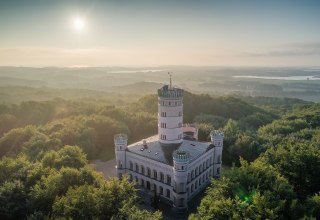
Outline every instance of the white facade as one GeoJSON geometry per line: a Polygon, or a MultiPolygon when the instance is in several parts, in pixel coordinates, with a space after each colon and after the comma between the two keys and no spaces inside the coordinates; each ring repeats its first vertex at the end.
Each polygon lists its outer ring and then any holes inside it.
{"type": "Polygon", "coordinates": [[[159,99],[158,118],[158,135],[146,139],[127,146],[127,136],[123,134],[119,134],[115,136],[115,147],[118,177],[120,178],[125,174],[129,176],[130,180],[138,182],[137,184],[151,191],[155,191],[161,198],[166,200],[172,204],[178,211],[185,211],[188,207],[187,203],[205,187],[209,184],[211,178],[220,176],[221,163],[223,144],[223,133],[219,131],[213,131],[211,134],[211,143],[199,142],[195,140],[183,140],[183,127],[182,123],[183,111],[183,107],[182,98],[183,90],[165,86],[158,90],[159,99]]]}

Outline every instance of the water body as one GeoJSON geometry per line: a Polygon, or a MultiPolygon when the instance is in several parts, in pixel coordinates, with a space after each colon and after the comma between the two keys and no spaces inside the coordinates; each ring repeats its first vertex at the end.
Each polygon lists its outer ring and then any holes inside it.
{"type": "Polygon", "coordinates": [[[258,76],[247,75],[243,76],[231,76],[234,78],[241,78],[258,79],[276,80],[289,80],[293,81],[310,80],[320,80],[320,77],[318,76],[287,76],[283,77],[273,76],[258,76]]]}
{"type": "Polygon", "coordinates": [[[125,70],[113,71],[109,71],[109,73],[135,73],[139,72],[140,73],[155,72],[160,72],[165,70],[157,69],[149,69],[151,70],[147,69],[149,70],[125,70]]]}

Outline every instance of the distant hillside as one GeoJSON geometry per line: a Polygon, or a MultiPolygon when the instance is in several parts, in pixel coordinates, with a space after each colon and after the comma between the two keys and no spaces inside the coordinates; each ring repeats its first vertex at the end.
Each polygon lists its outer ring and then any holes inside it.
{"type": "Polygon", "coordinates": [[[163,85],[159,83],[150,82],[146,82],[142,81],[143,82],[139,82],[122,86],[115,86],[110,88],[109,90],[113,92],[124,93],[130,93],[141,94],[145,94],[150,93],[155,94],[158,88],[159,88],[163,85]]]}

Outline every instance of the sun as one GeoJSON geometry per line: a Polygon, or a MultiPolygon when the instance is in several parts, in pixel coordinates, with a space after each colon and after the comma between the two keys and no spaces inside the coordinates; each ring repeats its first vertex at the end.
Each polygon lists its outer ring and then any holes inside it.
{"type": "Polygon", "coordinates": [[[78,31],[82,31],[85,27],[85,22],[83,18],[77,17],[73,19],[72,24],[74,29],[78,31]]]}

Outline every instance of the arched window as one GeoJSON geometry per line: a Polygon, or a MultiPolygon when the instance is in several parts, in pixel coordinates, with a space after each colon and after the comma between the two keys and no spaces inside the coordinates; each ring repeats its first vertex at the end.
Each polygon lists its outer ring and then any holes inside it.
{"type": "Polygon", "coordinates": [[[151,170],[148,166],[147,171],[147,176],[150,177],[151,175],[151,170]]]}
{"type": "Polygon", "coordinates": [[[167,175],[167,184],[170,185],[171,185],[171,176],[169,175],[167,175]]]}
{"type": "Polygon", "coordinates": [[[160,195],[163,195],[163,187],[161,186],[160,185],[159,190],[160,195]]]}
{"type": "Polygon", "coordinates": [[[140,167],[140,173],[144,175],[145,172],[144,167],[142,164],[140,167]]]}
{"type": "Polygon", "coordinates": [[[157,180],[157,171],[155,170],[153,170],[153,178],[157,180]]]}
{"type": "Polygon", "coordinates": [[[164,182],[164,175],[161,171],[160,173],[160,181],[163,182],[164,182]]]}

